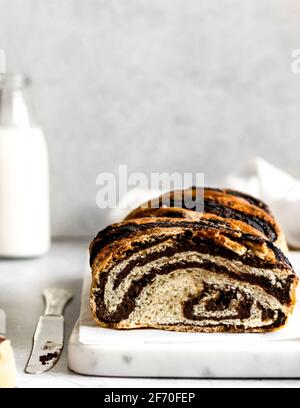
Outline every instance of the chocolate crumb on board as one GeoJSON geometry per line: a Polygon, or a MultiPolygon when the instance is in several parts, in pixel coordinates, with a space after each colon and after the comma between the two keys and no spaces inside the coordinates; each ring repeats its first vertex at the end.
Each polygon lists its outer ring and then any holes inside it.
{"type": "Polygon", "coordinates": [[[39,361],[44,365],[48,364],[49,362],[50,361],[58,357],[59,356],[58,352],[53,352],[55,353],[48,353],[45,355],[43,355],[39,357],[39,361]]]}

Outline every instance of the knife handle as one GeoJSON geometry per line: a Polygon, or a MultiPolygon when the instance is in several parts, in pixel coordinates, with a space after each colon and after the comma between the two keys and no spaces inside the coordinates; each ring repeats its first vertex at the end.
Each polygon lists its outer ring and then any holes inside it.
{"type": "Polygon", "coordinates": [[[64,309],[67,304],[72,298],[73,297],[72,293],[64,289],[58,288],[46,288],[43,293],[45,300],[46,304],[45,315],[52,315],[59,316],[63,315],[63,313],[64,309]]]}

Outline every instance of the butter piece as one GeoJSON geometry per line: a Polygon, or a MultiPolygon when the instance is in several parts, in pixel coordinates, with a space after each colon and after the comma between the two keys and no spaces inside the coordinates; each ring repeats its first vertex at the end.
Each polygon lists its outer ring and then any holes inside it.
{"type": "Polygon", "coordinates": [[[0,337],[0,388],[12,388],[16,387],[16,370],[14,354],[11,345],[10,341],[1,336],[0,337]]]}

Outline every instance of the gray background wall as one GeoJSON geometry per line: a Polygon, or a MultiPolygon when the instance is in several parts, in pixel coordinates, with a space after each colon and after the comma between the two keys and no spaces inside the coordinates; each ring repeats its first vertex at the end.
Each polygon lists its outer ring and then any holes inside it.
{"type": "Polygon", "coordinates": [[[95,205],[97,173],[104,171],[116,172],[118,164],[127,162],[130,171],[204,171],[207,183],[216,183],[220,176],[236,168],[255,155],[259,155],[300,177],[299,149],[300,145],[300,75],[291,73],[291,50],[300,47],[300,4],[298,0],[218,0],[9,0],[0,0],[0,48],[6,50],[10,69],[28,72],[34,79],[34,98],[39,121],[47,134],[51,158],[53,234],[58,235],[79,235],[92,234],[104,220],[103,214],[95,205]]]}

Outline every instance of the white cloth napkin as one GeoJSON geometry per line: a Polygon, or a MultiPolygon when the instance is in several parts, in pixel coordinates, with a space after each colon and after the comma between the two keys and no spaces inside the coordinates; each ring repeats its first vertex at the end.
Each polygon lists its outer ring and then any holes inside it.
{"type": "Polygon", "coordinates": [[[300,181],[260,158],[255,158],[239,171],[226,177],[222,184],[224,186],[247,193],[256,197],[267,203],[270,207],[272,212],[283,229],[289,246],[296,248],[300,248],[300,181]]]}

